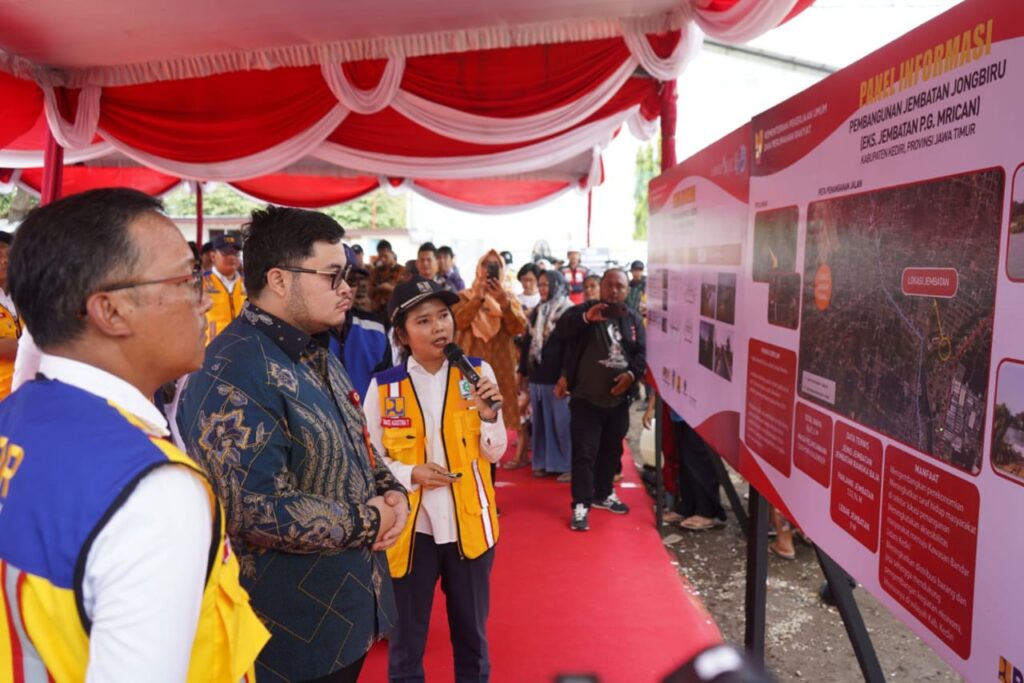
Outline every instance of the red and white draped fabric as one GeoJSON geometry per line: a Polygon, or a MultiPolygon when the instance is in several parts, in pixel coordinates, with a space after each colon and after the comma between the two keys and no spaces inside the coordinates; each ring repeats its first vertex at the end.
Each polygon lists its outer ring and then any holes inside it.
{"type": "MultiPolygon", "coordinates": [[[[352,199],[377,187],[379,177],[409,179],[408,186],[442,201],[488,207],[503,205],[492,198],[472,201],[477,192],[494,191],[528,205],[569,189],[599,183],[600,153],[624,125],[645,138],[657,131],[662,83],[674,79],[699,50],[703,32],[723,40],[744,41],[772,28],[810,4],[811,0],[683,0],[674,10],[651,17],[569,21],[364,39],[100,66],[49,69],[0,50],[0,100],[6,104],[0,122],[0,168],[28,169],[40,166],[47,127],[65,150],[66,165],[118,153],[158,173],[154,177],[224,182],[251,196],[307,207],[328,198],[352,199]],[[349,170],[352,176],[315,182],[280,173],[308,157],[349,170]],[[573,174],[538,173],[573,165],[573,174]],[[525,176],[519,189],[512,190],[511,178],[525,176]]],[[[0,47],[7,44],[0,28],[0,47]]]]}

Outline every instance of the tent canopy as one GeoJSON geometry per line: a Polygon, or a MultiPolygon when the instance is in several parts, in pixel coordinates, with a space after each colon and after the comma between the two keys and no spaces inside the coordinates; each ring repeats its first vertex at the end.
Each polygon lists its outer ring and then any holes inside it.
{"type": "Polygon", "coordinates": [[[508,0],[499,4],[452,0],[425,4],[408,0],[383,0],[373,3],[338,3],[333,1],[227,0],[212,5],[186,0],[171,5],[120,0],[9,0],[0,6],[0,101],[6,102],[0,122],[0,168],[40,167],[48,131],[62,144],[67,164],[121,155],[168,177],[245,183],[253,193],[272,176],[311,159],[344,169],[340,176],[363,178],[361,186],[402,178],[434,197],[467,199],[514,178],[532,184],[502,192],[508,200],[532,202],[571,187],[587,189],[600,181],[600,153],[624,124],[644,139],[655,132],[666,81],[671,83],[700,46],[703,31],[723,40],[740,41],[757,36],[808,6],[813,0],[508,0]]]}

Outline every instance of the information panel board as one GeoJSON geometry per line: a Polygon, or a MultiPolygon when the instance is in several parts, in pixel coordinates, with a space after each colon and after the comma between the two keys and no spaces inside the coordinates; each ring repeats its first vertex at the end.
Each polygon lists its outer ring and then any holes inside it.
{"type": "Polygon", "coordinates": [[[739,335],[738,309],[742,301],[742,266],[747,232],[751,131],[745,126],[653,180],[649,188],[650,220],[647,341],[649,363],[662,396],[724,457],[738,467],[738,424],[742,394],[740,385],[747,363],[737,352],[746,343],[739,335]]]}
{"type": "Polygon", "coordinates": [[[1024,592],[1017,589],[1024,567],[1024,534],[1019,530],[1024,490],[1024,2],[970,0],[758,117],[751,122],[749,207],[745,234],[728,238],[744,245],[738,270],[735,324],[730,327],[732,382],[712,399],[704,349],[718,350],[719,325],[686,298],[710,280],[709,268],[682,261],[671,247],[681,234],[707,240],[719,230],[696,196],[695,228],[666,208],[706,160],[696,156],[651,183],[652,261],[667,277],[669,298],[650,318],[684,321],[682,338],[652,333],[651,368],[660,381],[668,374],[685,392],[659,387],[668,403],[696,426],[732,410],[738,415],[736,461],[741,472],[935,650],[970,680],[1024,680],[1024,592]],[[685,322],[715,325],[693,363],[685,322]]]}

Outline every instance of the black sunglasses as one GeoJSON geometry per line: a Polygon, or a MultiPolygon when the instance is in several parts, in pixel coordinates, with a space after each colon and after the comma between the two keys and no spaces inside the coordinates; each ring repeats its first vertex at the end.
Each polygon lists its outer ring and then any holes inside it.
{"type": "Polygon", "coordinates": [[[276,266],[281,270],[297,273],[316,274],[331,278],[331,288],[336,290],[346,281],[351,270],[351,266],[347,264],[344,268],[325,270],[303,268],[295,266],[276,266]]]}

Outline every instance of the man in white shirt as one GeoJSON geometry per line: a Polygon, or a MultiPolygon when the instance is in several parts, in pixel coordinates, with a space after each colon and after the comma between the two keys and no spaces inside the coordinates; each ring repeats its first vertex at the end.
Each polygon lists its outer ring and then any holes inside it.
{"type": "Polygon", "coordinates": [[[223,331],[240,313],[246,298],[246,293],[239,270],[241,264],[239,255],[241,247],[240,241],[236,236],[230,234],[221,236],[214,240],[213,265],[211,270],[204,278],[205,291],[213,303],[206,316],[209,328],[208,343],[223,331]]]}
{"type": "Polygon", "coordinates": [[[164,440],[169,433],[164,418],[148,399],[162,383],[199,368],[203,358],[208,300],[203,294],[201,274],[184,239],[154,198],[131,190],[113,189],[77,194],[34,211],[20,228],[10,274],[12,296],[40,348],[39,378],[28,382],[0,406],[0,570],[3,574],[1,616],[16,626],[8,631],[13,643],[0,643],[0,670],[6,671],[3,652],[22,652],[10,664],[28,680],[56,680],[179,682],[187,679],[237,681],[248,671],[268,636],[244,599],[229,609],[237,614],[235,634],[224,634],[224,652],[196,639],[199,628],[211,640],[222,635],[215,626],[217,601],[203,599],[213,591],[237,589],[237,564],[224,540],[217,503],[207,480],[184,455],[164,440]]]}

